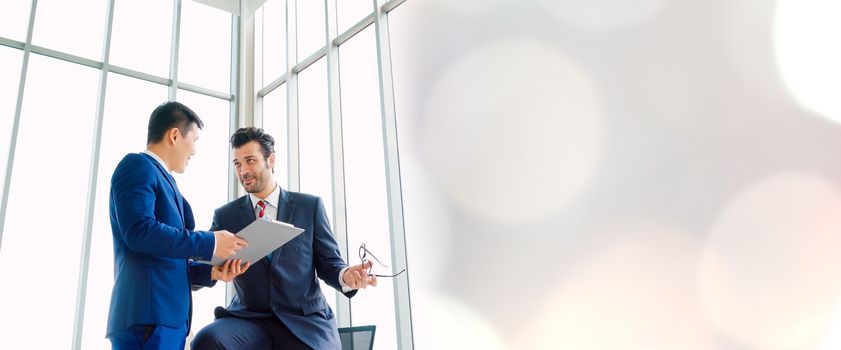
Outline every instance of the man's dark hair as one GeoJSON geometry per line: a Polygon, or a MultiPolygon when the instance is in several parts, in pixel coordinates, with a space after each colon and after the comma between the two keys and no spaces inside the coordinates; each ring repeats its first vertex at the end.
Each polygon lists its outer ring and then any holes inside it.
{"type": "Polygon", "coordinates": [[[158,106],[151,114],[148,126],[147,139],[147,144],[151,144],[159,142],[163,139],[167,131],[176,126],[182,134],[186,134],[191,123],[195,123],[200,130],[204,125],[200,118],[188,107],[176,101],[169,101],[158,106]]]}
{"type": "Polygon", "coordinates": [[[274,146],[275,142],[272,136],[264,132],[264,129],[253,127],[246,127],[238,129],[231,137],[230,141],[232,148],[236,149],[252,141],[257,141],[261,147],[264,160],[268,158],[271,154],[275,152],[274,146]]]}

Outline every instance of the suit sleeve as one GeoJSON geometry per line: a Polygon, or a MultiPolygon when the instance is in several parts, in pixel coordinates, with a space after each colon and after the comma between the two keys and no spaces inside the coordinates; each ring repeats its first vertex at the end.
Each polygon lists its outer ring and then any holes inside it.
{"type": "Polygon", "coordinates": [[[220,218],[219,209],[215,209],[210,229],[208,230],[213,231],[217,231],[221,230],[220,218]]]}
{"type": "Polygon", "coordinates": [[[190,261],[189,275],[191,287],[192,291],[196,291],[204,287],[212,287],[216,285],[216,280],[211,279],[211,273],[212,265],[200,263],[194,261],[190,261]]]}
{"type": "Polygon", "coordinates": [[[212,232],[202,231],[193,231],[169,225],[156,220],[155,207],[157,200],[168,200],[164,198],[159,198],[155,188],[157,175],[154,168],[144,160],[137,158],[125,158],[115,171],[112,180],[112,199],[120,229],[121,237],[129,249],[145,254],[173,258],[187,258],[208,260],[212,258],[215,241],[212,232]]]}
{"type": "MultiPolygon", "coordinates": [[[[329,285],[340,292],[342,292],[342,287],[339,281],[339,274],[341,270],[347,266],[340,254],[337,243],[333,235],[325,209],[322,201],[319,197],[315,204],[315,210],[313,230],[314,260],[315,268],[318,276],[329,285]]],[[[354,296],[358,291],[354,290],[344,294],[348,297],[354,296]]]]}
{"type": "MultiPolygon", "coordinates": [[[[207,264],[191,262],[190,274],[190,278],[192,286],[192,290],[195,291],[205,287],[214,287],[217,281],[210,278],[212,266],[207,264]]],[[[219,219],[219,211],[218,209],[214,211],[213,221],[211,225],[210,231],[216,231],[220,230],[219,219]]]]}

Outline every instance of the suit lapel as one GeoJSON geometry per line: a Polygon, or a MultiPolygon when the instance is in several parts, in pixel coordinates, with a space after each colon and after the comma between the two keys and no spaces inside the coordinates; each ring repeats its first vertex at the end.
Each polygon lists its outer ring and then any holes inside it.
{"type": "Polygon", "coordinates": [[[256,220],[256,216],[254,212],[253,206],[251,204],[250,195],[246,195],[242,197],[239,213],[239,216],[242,222],[242,227],[244,227],[256,220]]]}
{"type": "MultiPolygon", "coordinates": [[[[277,217],[278,221],[287,223],[291,224],[294,215],[294,211],[295,206],[289,193],[278,186],[280,193],[278,204],[277,217]]],[[[270,253],[269,256],[274,262],[274,257],[280,256],[280,254],[274,254],[270,253]]],[[[285,244],[279,249],[284,249],[285,244]]]]}
{"type": "Polygon", "coordinates": [[[280,196],[279,205],[277,216],[277,220],[283,222],[292,224],[291,223],[293,219],[295,210],[295,205],[291,195],[286,191],[279,187],[280,192],[280,196]]]}
{"type": "Polygon", "coordinates": [[[177,187],[176,183],[174,179],[167,170],[163,168],[161,164],[156,160],[147,154],[141,153],[157,168],[159,172],[167,181],[170,185],[172,189],[175,194],[176,200],[177,205],[182,218],[182,224],[184,221],[185,216],[184,211],[183,199],[177,187]]]}

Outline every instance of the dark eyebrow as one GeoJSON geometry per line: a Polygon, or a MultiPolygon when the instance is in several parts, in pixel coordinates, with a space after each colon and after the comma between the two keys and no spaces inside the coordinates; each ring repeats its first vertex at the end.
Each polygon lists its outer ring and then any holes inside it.
{"type": "MultiPolygon", "coordinates": [[[[243,160],[256,159],[256,157],[251,155],[244,157],[243,160]]],[[[231,161],[234,162],[234,163],[239,161],[240,160],[236,159],[236,158],[231,161]]]]}

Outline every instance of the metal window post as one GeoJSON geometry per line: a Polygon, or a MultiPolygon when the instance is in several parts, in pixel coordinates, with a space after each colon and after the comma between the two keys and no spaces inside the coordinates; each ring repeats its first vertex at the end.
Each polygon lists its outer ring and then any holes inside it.
{"type": "Polygon", "coordinates": [[[383,127],[382,134],[383,139],[388,205],[389,227],[392,259],[395,272],[405,268],[406,272],[395,278],[393,286],[394,290],[395,316],[397,333],[398,349],[413,349],[413,338],[409,284],[409,276],[412,272],[407,268],[408,264],[406,250],[401,179],[397,135],[396,117],[393,84],[387,14],[383,9],[381,0],[373,0],[375,9],[375,23],[382,123],[383,127]]]}

